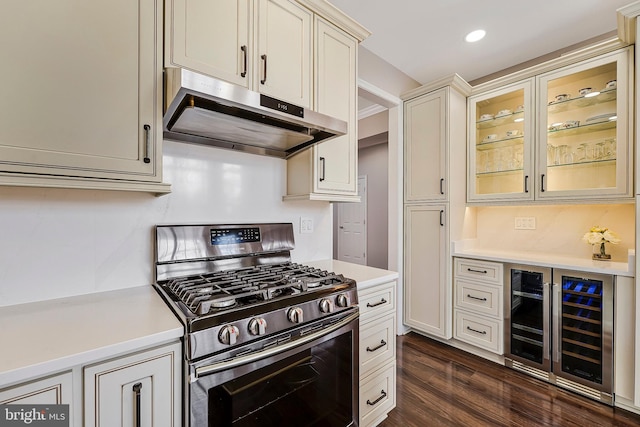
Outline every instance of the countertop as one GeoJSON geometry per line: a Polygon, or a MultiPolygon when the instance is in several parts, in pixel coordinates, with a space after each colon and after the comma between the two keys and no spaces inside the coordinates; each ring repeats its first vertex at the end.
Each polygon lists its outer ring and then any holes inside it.
{"type": "Polygon", "coordinates": [[[464,243],[455,242],[452,246],[452,256],[499,262],[513,263],[581,271],[595,273],[632,277],[635,277],[635,251],[629,251],[628,262],[602,261],[548,253],[524,251],[522,252],[514,251],[505,251],[493,250],[475,247],[465,247],[464,243]]]}
{"type": "Polygon", "coordinates": [[[356,264],[335,260],[323,260],[319,261],[313,261],[302,263],[310,266],[343,275],[348,278],[353,279],[357,282],[357,287],[359,291],[367,288],[392,281],[398,279],[398,273],[392,271],[356,264]]]}
{"type": "Polygon", "coordinates": [[[69,369],[175,340],[183,336],[183,326],[151,285],[126,289],[4,307],[0,307],[0,342],[2,346],[0,353],[0,388],[16,383],[69,369]]]}

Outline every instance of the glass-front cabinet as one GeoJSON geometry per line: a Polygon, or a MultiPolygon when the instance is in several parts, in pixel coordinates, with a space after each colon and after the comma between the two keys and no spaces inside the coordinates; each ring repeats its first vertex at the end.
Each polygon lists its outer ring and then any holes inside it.
{"type": "Polygon", "coordinates": [[[536,198],[595,198],[632,196],[631,151],[631,140],[633,134],[630,129],[629,117],[632,88],[630,84],[631,73],[629,69],[633,62],[629,60],[629,50],[625,49],[536,77],[540,110],[538,128],[538,146],[537,155],[538,181],[536,198]]]}
{"type": "Polygon", "coordinates": [[[472,122],[469,126],[469,150],[468,199],[477,201],[506,199],[511,200],[532,200],[534,195],[531,185],[533,166],[533,153],[532,146],[533,136],[532,115],[533,111],[532,88],[532,79],[500,89],[469,98],[469,117],[472,122]]]}
{"type": "Polygon", "coordinates": [[[630,119],[633,107],[633,48],[629,47],[529,77],[525,80],[468,97],[469,136],[468,134],[468,202],[491,202],[548,200],[596,200],[630,198],[633,194],[633,134],[630,119]]]}

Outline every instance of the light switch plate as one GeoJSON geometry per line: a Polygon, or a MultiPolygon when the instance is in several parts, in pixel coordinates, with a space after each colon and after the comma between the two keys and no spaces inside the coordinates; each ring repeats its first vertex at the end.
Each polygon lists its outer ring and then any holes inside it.
{"type": "Polygon", "coordinates": [[[314,226],[312,218],[305,217],[301,217],[300,220],[300,233],[313,233],[314,226]]]}
{"type": "Polygon", "coordinates": [[[536,229],[536,218],[534,217],[515,217],[515,229],[518,230],[532,230],[536,229]]]}

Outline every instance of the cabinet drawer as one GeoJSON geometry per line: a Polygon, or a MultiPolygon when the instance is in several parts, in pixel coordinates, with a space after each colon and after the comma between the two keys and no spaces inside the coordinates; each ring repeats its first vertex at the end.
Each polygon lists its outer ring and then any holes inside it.
{"type": "Polygon", "coordinates": [[[503,350],[503,331],[502,322],[500,321],[470,314],[466,312],[456,310],[455,315],[455,333],[454,338],[498,354],[502,354],[503,350]]]}
{"type": "Polygon", "coordinates": [[[369,323],[360,328],[359,348],[360,366],[360,377],[364,376],[374,369],[388,362],[395,357],[395,314],[392,313],[384,317],[369,323]]]}
{"type": "Polygon", "coordinates": [[[360,427],[367,427],[377,425],[395,405],[396,399],[396,369],[395,362],[389,364],[367,378],[361,383],[360,390],[360,403],[359,407],[360,413],[360,427]]]}
{"type": "Polygon", "coordinates": [[[360,321],[370,319],[389,311],[395,311],[396,307],[396,303],[395,298],[396,290],[395,281],[387,284],[382,285],[371,288],[359,293],[359,299],[360,321]]]}
{"type": "Polygon", "coordinates": [[[502,264],[461,258],[455,258],[455,278],[472,278],[475,280],[481,280],[498,285],[502,285],[503,277],[503,269],[502,264]]]}
{"type": "Polygon", "coordinates": [[[455,284],[455,289],[456,295],[455,304],[456,308],[461,308],[479,314],[492,316],[502,318],[502,288],[497,286],[493,286],[481,283],[474,283],[464,280],[456,279],[455,284]]]}

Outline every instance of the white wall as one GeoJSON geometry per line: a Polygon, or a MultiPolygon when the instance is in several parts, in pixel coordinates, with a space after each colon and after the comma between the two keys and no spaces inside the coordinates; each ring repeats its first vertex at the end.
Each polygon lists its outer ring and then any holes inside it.
{"type": "Polygon", "coordinates": [[[628,250],[635,248],[635,217],[633,204],[603,205],[572,205],[487,207],[477,208],[477,246],[488,249],[545,252],[559,255],[583,257],[587,259],[591,258],[592,247],[581,240],[582,236],[593,226],[607,227],[616,232],[623,240],[617,245],[607,244],[607,252],[611,254],[614,261],[627,262],[628,250]],[[536,230],[514,230],[515,217],[536,217],[536,230]]]}
{"type": "Polygon", "coordinates": [[[0,187],[0,306],[152,284],[154,277],[154,224],[269,222],[294,222],[296,248],[292,253],[293,260],[298,262],[332,258],[332,220],[330,204],[323,202],[281,202],[286,186],[286,164],[284,160],[203,146],[164,141],[164,181],[172,184],[172,194],[158,197],[144,193],[108,191],[0,187]],[[300,215],[314,219],[314,234],[298,234],[300,215]]]}
{"type": "Polygon", "coordinates": [[[366,175],[368,188],[367,195],[367,265],[384,269],[388,269],[388,166],[388,144],[385,142],[358,150],[359,175],[366,175]]]}

